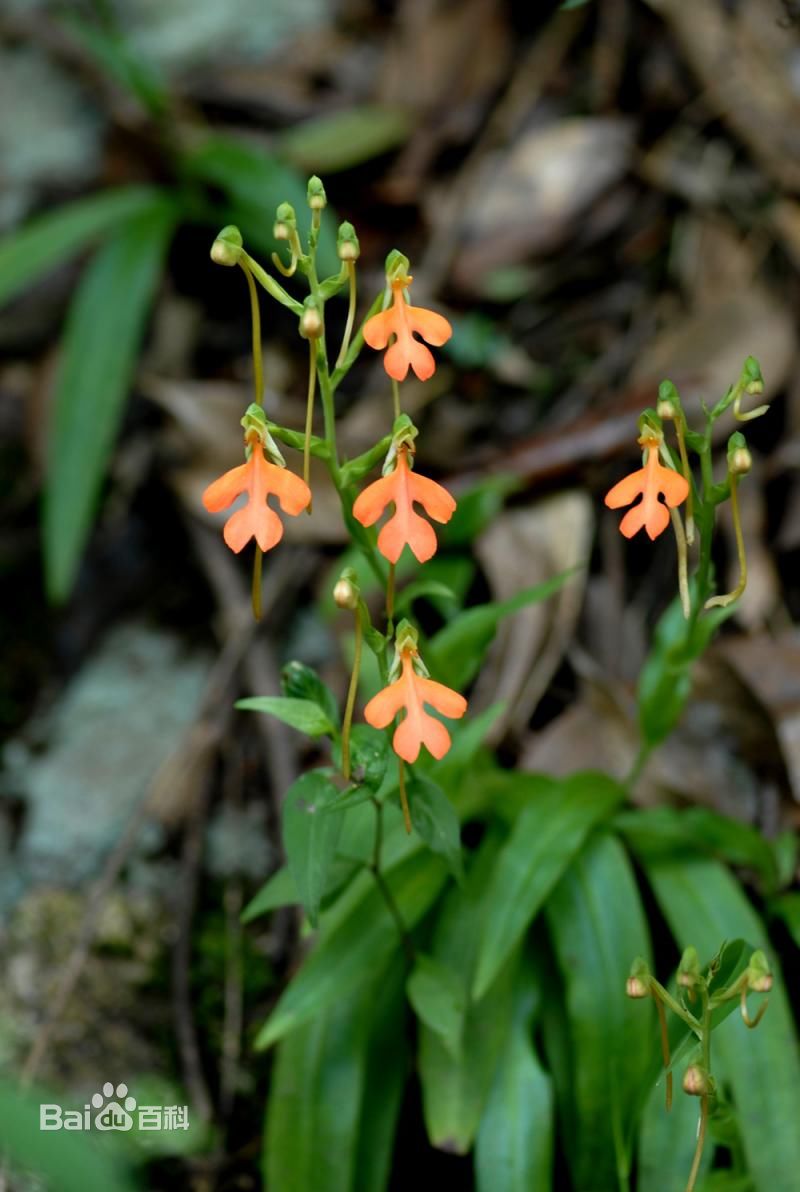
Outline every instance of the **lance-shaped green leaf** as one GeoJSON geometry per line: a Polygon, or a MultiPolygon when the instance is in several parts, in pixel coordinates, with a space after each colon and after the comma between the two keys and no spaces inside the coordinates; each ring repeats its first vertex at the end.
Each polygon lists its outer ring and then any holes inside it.
{"type": "Polygon", "coordinates": [[[426,661],[436,679],[457,690],[463,689],[477,674],[486,650],[493,639],[498,626],[503,619],[530,604],[545,600],[557,592],[575,573],[575,569],[570,569],[542,583],[521,592],[505,601],[488,603],[467,610],[457,615],[428,642],[425,653],[426,661]]]}
{"type": "Polygon", "coordinates": [[[44,501],[44,542],[47,585],[52,598],[62,599],[68,595],[89,530],[133,373],[147,314],[156,289],[177,212],[171,202],[164,200],[127,223],[100,249],[83,276],[69,312],[56,385],[44,501]]]}
{"type": "Polygon", "coordinates": [[[464,1155],[472,1146],[490,1089],[509,1026],[511,1005],[511,983],[516,957],[511,959],[485,996],[478,1002],[469,999],[475,961],[478,930],[487,883],[497,856],[498,840],[491,834],[483,842],[462,887],[454,887],[448,893],[438,919],[432,943],[432,956],[460,979],[467,1007],[462,1036],[465,1044],[455,1056],[442,1041],[441,1033],[422,1025],[419,1037],[419,1069],[422,1086],[424,1115],[429,1138],[434,1146],[464,1155]]]}
{"type": "Polygon", "coordinates": [[[514,980],[512,1022],[477,1135],[475,1154],[476,1192],[531,1192],[535,1189],[551,1189],[554,1140],[554,1112],[551,1080],[542,1067],[532,1041],[532,1031],[536,1008],[541,997],[540,978],[524,956],[514,980]]]}
{"type": "Polygon", "coordinates": [[[546,918],[561,974],[562,996],[566,1003],[572,1068],[570,1145],[567,1155],[576,1192],[587,1192],[626,1186],[631,1163],[632,1132],[641,1109],[640,1091],[658,1040],[652,1004],[629,1000],[624,993],[632,956],[650,957],[650,944],[646,921],[632,868],[623,847],[614,837],[600,833],[593,838],[564,875],[546,904],[546,918]]]}
{"type": "Polygon", "coordinates": [[[282,835],[290,873],[311,925],[316,928],[320,903],[327,884],[343,822],[343,813],[327,813],[327,808],[337,799],[338,790],[324,771],[312,771],[303,775],[291,785],[284,799],[282,814],[282,835]]]}
{"type": "MultiPolygon", "coordinates": [[[[800,1117],[800,1056],[798,1041],[782,975],[774,957],[770,956],[774,981],[767,1011],[756,1029],[748,1031],[738,1014],[732,1014],[712,1035],[712,1070],[729,1084],[737,1110],[749,1171],[757,1188],[790,1190],[795,1173],[800,1170],[800,1134],[796,1127],[800,1117]]],[[[701,956],[712,956],[726,938],[741,936],[756,945],[767,946],[766,929],[735,879],[720,863],[709,860],[688,860],[646,863],[647,874],[664,915],[681,948],[694,944],[701,956]]]]}
{"type": "Polygon", "coordinates": [[[408,778],[407,789],[411,819],[414,828],[431,851],[443,857],[452,873],[460,880],[462,873],[462,856],[459,821],[455,808],[439,785],[426,776],[416,773],[408,778]]]}
{"type": "Polygon", "coordinates": [[[102,192],[75,201],[34,219],[24,227],[6,235],[0,242],[0,304],[5,303],[43,275],[86,247],[97,243],[114,230],[136,217],[160,211],[164,203],[164,192],[149,186],[132,186],[102,192]]]}
{"type": "Polygon", "coordinates": [[[390,1179],[396,1130],[411,1064],[407,1034],[407,1015],[404,991],[406,971],[406,957],[397,955],[381,982],[373,1002],[374,1019],[368,1049],[366,1078],[359,1126],[357,1158],[353,1192],[386,1192],[390,1179]]]}
{"type": "MultiPolygon", "coordinates": [[[[484,994],[523,936],[553,887],[581,849],[592,829],[611,816],[625,796],[621,787],[605,775],[588,772],[574,775],[560,782],[530,776],[530,801],[520,813],[502,850],[487,893],[473,993],[478,998],[484,994]]],[[[524,786],[520,775],[519,787],[524,786]]]]}
{"type": "Polygon", "coordinates": [[[445,1047],[456,1057],[460,1049],[467,1002],[467,996],[460,976],[436,959],[419,953],[407,984],[408,998],[420,1021],[441,1037],[445,1047]]]}
{"type": "MultiPolygon", "coordinates": [[[[369,977],[382,971],[401,947],[396,925],[381,892],[373,882],[356,889],[341,910],[335,906],[331,912],[333,925],[329,931],[324,922],[318,946],[309,956],[286,990],[257,1038],[256,1046],[268,1047],[334,1003],[346,998],[369,977]]],[[[445,882],[445,865],[431,853],[414,853],[385,873],[385,880],[407,928],[412,929],[437,898],[445,882]]]]}
{"type": "MultiPolygon", "coordinates": [[[[389,1073],[386,1084],[374,1070],[374,1053],[382,1051],[387,1059],[387,1028],[392,1026],[403,1048],[402,1011],[403,964],[400,957],[385,977],[367,979],[351,996],[329,1006],[282,1041],[277,1052],[267,1109],[263,1165],[265,1187],[303,1192],[352,1192],[360,1176],[362,1133],[369,1133],[369,1142],[380,1147],[381,1156],[371,1156],[377,1172],[387,1166],[399,1102],[396,1073],[389,1073]]],[[[396,1048],[391,1053],[402,1083],[407,1068],[396,1048]]]]}
{"type": "Polygon", "coordinates": [[[259,712],[272,715],[284,723],[310,736],[334,735],[337,731],[326,710],[319,704],[310,700],[281,696],[248,697],[237,701],[235,706],[239,709],[259,712]]]}

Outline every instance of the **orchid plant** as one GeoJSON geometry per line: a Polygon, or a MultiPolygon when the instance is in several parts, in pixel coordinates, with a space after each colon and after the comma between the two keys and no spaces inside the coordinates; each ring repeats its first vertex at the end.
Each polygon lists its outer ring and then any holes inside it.
{"type": "MultiPolygon", "coordinates": [[[[468,702],[459,690],[476,673],[469,663],[450,669],[464,680],[451,688],[436,675],[447,652],[406,615],[399,617],[395,572],[405,553],[424,566],[439,550],[437,531],[457,512],[453,494],[415,467],[419,431],[403,408],[401,385],[411,371],[423,383],[436,373],[432,348],[446,344],[453,330],[443,314],[411,305],[409,259],[395,250],[386,259],[384,284],[357,327],[359,240],[350,222],[340,224],[337,241],[340,270],[327,278],[317,276],[317,243],[327,199],[319,178],[308,181],[310,227],[304,240],[293,208],[285,202],[276,209],[275,237],[288,245],[288,261],[273,253],[274,276],[248,254],[237,227],[224,227],[211,248],[214,262],[242,269],[250,296],[255,396],[242,417],[244,459],[206,487],[202,503],[214,515],[247,498],[224,522],[223,539],[237,555],[254,542],[252,600],[255,617],[262,617],[261,580],[264,555],[279,544],[285,528],[269,497],[291,518],[313,510],[310,457],[325,463],[361,563],[342,567],[333,585],[333,606],[352,617],[352,663],[343,710],[316,672],[298,661],[284,668],[284,696],[247,698],[238,707],[270,714],[331,744],[324,764],[303,774],[283,799],[283,840],[287,861],[245,910],[245,920],[299,900],[313,929],[325,914],[325,937],[283,994],[258,1038],[263,1047],[282,1040],[268,1115],[267,1138],[280,1139],[294,1128],[283,1117],[316,1015],[322,1013],[323,1047],[336,1047],[335,1007],[351,994],[365,1052],[388,1046],[380,991],[372,978],[396,968],[422,1029],[420,1060],[427,1129],[435,1145],[468,1150],[477,1136],[480,1192],[491,1186],[480,1172],[492,1145],[478,1130],[492,1114],[489,1083],[453,1093],[464,1076],[464,1039],[471,1029],[489,1039],[494,1023],[508,1023],[515,1052],[500,1061],[490,1040],[489,1074],[498,1062],[510,1081],[518,1053],[526,1057],[528,1078],[540,1080],[530,1037],[531,991],[540,980],[521,957],[525,933],[544,900],[557,952],[564,930],[604,931],[583,896],[599,880],[625,889],[604,947],[621,961],[628,941],[648,940],[629,904],[638,896],[625,852],[608,834],[590,834],[619,809],[648,756],[673,727],[687,700],[690,668],[744,589],[747,573],[736,486],[752,462],[739,430],[728,441],[726,479],[715,483],[711,456],[716,422],[729,409],[743,422],[765,411],[741,412],[742,399],[763,389],[759,365],[749,356],[736,385],[705,416],[701,432],[690,427],[675,385],[662,383],[657,409],[643,412],[639,424],[642,466],[613,486],[604,500],[612,510],[630,505],[619,527],[626,539],[642,530],[654,541],[672,523],[677,544],[679,599],[661,625],[638,692],[642,743],[632,774],[622,785],[601,774],[579,774],[558,783],[543,776],[511,775],[480,757],[481,724],[461,730],[456,751],[446,721],[463,721],[468,702]],[[259,288],[294,314],[309,351],[304,430],[275,424],[264,407],[259,288]],[[336,433],[336,391],[366,346],[380,353],[392,388],[386,397],[386,434],[373,447],[349,461],[341,456],[336,433]],[[508,833],[488,831],[465,879],[458,823],[505,796],[522,809],[508,833]],[[712,545],[717,509],[730,499],[741,575],[730,594],[715,592],[712,545]],[[447,932],[434,932],[431,956],[420,950],[415,928],[442,890],[446,868],[458,883],[445,900],[447,932]],[[342,340],[329,352],[326,306],[341,293],[348,301],[342,340]],[[359,720],[358,705],[365,678],[365,646],[374,657],[372,690],[359,720]],[[344,813],[372,805],[371,838],[365,839],[363,816],[354,828],[344,813]],[[309,293],[300,301],[277,278],[303,279],[309,293]],[[403,837],[395,835],[386,813],[396,803],[402,814],[403,837]],[[449,800],[436,781],[436,765],[450,767],[449,800]],[[588,869],[569,887],[568,868],[588,855],[588,869]],[[416,835],[433,856],[430,865],[418,855],[416,835]],[[700,482],[690,468],[689,451],[700,460],[700,482]],[[300,467],[290,468],[283,451],[298,453],[300,467]],[[697,551],[696,573],[689,579],[690,551],[697,551]],[[398,935],[386,940],[387,912],[398,935]]],[[[630,998],[652,998],[658,1014],[669,1105],[673,1063],[690,1051],[683,1089],[701,1100],[699,1128],[687,1189],[694,1189],[718,1092],[711,1070],[711,1033],[738,998],[746,1027],[758,1026],[764,1007],[751,1019],[745,999],[773,985],[766,957],[738,940],[725,946],[704,970],[692,947],[684,954],[676,997],[652,975],[645,956],[636,959],[626,987],[630,998]],[[670,1036],[664,1009],[671,1010],[683,1034],[670,1036]]],[[[643,1111],[635,1092],[651,1073],[646,1049],[651,1024],[624,1011],[625,1056],[607,1057],[612,1107],[606,1150],[620,1190],[628,1189],[632,1163],[630,1130],[643,1111]]],[[[502,615],[554,591],[564,576],[513,600],[468,611],[466,636],[451,635],[451,652],[483,649],[502,615]]],[[[277,1189],[297,1177],[280,1140],[266,1159],[267,1177],[277,1189]]],[[[578,1188],[602,1178],[588,1149],[569,1156],[578,1188]]],[[[534,1147],[526,1159],[524,1187],[540,1186],[551,1159],[534,1147]]],[[[592,1018],[595,994],[570,986],[573,952],[558,955],[572,997],[588,997],[583,1016],[592,1018]]],[[[392,1139],[381,1134],[382,1174],[374,1187],[384,1187],[392,1139]]],[[[402,1090],[404,1065],[399,1058],[385,1076],[402,1090]]],[[[317,1187],[313,1163],[301,1188],[317,1187]]],[[[393,1029],[403,1012],[392,1002],[393,1029]]]]}

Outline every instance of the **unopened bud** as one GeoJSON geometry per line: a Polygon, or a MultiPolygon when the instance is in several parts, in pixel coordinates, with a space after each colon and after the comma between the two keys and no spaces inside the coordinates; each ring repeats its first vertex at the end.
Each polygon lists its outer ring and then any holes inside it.
{"type": "Polygon", "coordinates": [[[677,984],[682,987],[692,989],[699,983],[701,976],[699,957],[695,947],[689,946],[683,951],[677,974],[677,984]]]}
{"type": "Polygon", "coordinates": [[[659,418],[665,421],[672,420],[677,416],[677,411],[671,400],[659,400],[657,404],[656,411],[659,418]]]}
{"type": "Polygon", "coordinates": [[[338,608],[353,610],[357,607],[359,598],[356,589],[350,580],[345,578],[340,578],[336,583],[333,590],[333,599],[338,608]]]}
{"type": "Polygon", "coordinates": [[[730,471],[736,475],[745,475],[752,469],[752,457],[750,451],[746,448],[736,450],[730,461],[730,471]]]}
{"type": "Polygon", "coordinates": [[[752,954],[747,971],[747,980],[748,988],[755,992],[767,992],[772,989],[773,979],[765,954],[760,949],[752,954]]]}
{"type": "Polygon", "coordinates": [[[337,253],[340,260],[345,261],[356,261],[360,255],[360,244],[352,223],[345,221],[339,227],[337,238],[337,253]]]}
{"type": "Polygon", "coordinates": [[[273,233],[274,237],[279,240],[289,240],[296,229],[296,214],[292,205],[287,202],[283,202],[277,207],[273,233]]]}
{"type": "Polygon", "coordinates": [[[745,389],[748,394],[757,395],[763,392],[764,385],[760,365],[756,358],[752,356],[748,356],[743,367],[743,372],[745,380],[745,389]]]}
{"type": "Polygon", "coordinates": [[[211,259],[218,264],[228,266],[234,266],[239,263],[242,253],[243,240],[240,230],[234,225],[227,225],[220,231],[212,245],[210,252],[211,259]]]}
{"type": "Polygon", "coordinates": [[[650,990],[650,972],[646,961],[638,956],[632,963],[629,976],[626,982],[626,993],[629,998],[640,999],[649,996],[650,990]]]}
{"type": "Polygon", "coordinates": [[[687,1068],[683,1078],[682,1086],[685,1093],[694,1096],[707,1096],[712,1092],[714,1087],[712,1078],[700,1064],[692,1064],[687,1068]]]}
{"type": "Polygon", "coordinates": [[[321,211],[327,206],[327,196],[323,185],[319,177],[315,175],[309,179],[307,189],[307,199],[309,207],[313,211],[321,211]]]}
{"type": "Polygon", "coordinates": [[[299,330],[302,337],[308,339],[318,339],[323,333],[323,320],[314,297],[310,296],[305,299],[303,312],[300,318],[299,330]]]}

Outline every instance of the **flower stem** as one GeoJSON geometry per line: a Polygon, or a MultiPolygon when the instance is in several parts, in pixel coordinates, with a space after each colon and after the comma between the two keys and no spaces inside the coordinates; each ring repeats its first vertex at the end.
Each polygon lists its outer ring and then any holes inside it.
{"type": "Polygon", "coordinates": [[[354,324],[357,300],[356,270],[354,262],[348,260],[346,264],[349,282],[349,302],[347,319],[342,341],[335,368],[339,369],[343,367],[345,362],[354,324]]]}
{"type": "Polygon", "coordinates": [[[739,567],[740,577],[736,587],[729,593],[712,597],[706,600],[704,608],[709,609],[715,607],[726,607],[740,597],[744,591],[747,583],[747,562],[741,522],[740,508],[738,494],[738,475],[729,472],[731,510],[733,521],[739,567]]]}
{"type": "Polygon", "coordinates": [[[670,1053],[668,1031],[664,1005],[652,987],[651,992],[656,1006],[659,1020],[663,1063],[666,1071],[666,1091],[665,1104],[667,1112],[672,1108],[673,1082],[672,1073],[669,1069],[670,1061],[670,1053]]]}
{"type": "Polygon", "coordinates": [[[396,568],[395,564],[390,563],[388,572],[386,598],[386,613],[387,621],[391,627],[393,621],[394,611],[395,589],[395,580],[396,568]]]}
{"type": "Polygon", "coordinates": [[[373,848],[373,856],[369,867],[397,928],[409,965],[414,964],[414,948],[407,928],[395,899],[381,871],[381,857],[383,838],[383,804],[373,796],[371,800],[376,812],[375,834],[373,848]]]}
{"type": "Polygon", "coordinates": [[[405,781],[404,767],[402,759],[398,759],[398,779],[400,798],[404,821],[407,833],[410,835],[412,830],[412,825],[405,781]]]}
{"type": "Polygon", "coordinates": [[[350,779],[351,766],[350,761],[350,734],[360,671],[363,634],[361,609],[357,606],[355,610],[355,636],[353,665],[350,678],[342,728],[342,769],[343,775],[346,780],[350,779]]]}
{"type": "Polygon", "coordinates": [[[701,1098],[700,1117],[698,1125],[697,1142],[688,1181],[685,1192],[694,1192],[695,1185],[704,1148],[709,1104],[709,1097],[706,1095],[701,1098]]]}
{"type": "Polygon", "coordinates": [[[399,382],[394,378],[392,378],[393,406],[394,416],[395,420],[400,417],[401,411],[400,393],[399,382]]]}
{"type": "MultiPolygon", "coordinates": [[[[259,407],[263,408],[264,396],[263,359],[259,297],[251,270],[243,255],[239,262],[246,278],[250,298],[253,366],[254,401],[259,407]]],[[[262,586],[263,552],[257,543],[255,549],[251,587],[251,601],[254,618],[260,621],[262,614],[262,586]]]]}
{"type": "MultiPolygon", "coordinates": [[[[314,340],[309,339],[309,368],[305,430],[303,466],[303,479],[308,487],[310,476],[310,447],[312,431],[314,402],[317,375],[314,340]]],[[[306,510],[310,515],[312,511],[312,503],[310,500],[306,510]]]]}

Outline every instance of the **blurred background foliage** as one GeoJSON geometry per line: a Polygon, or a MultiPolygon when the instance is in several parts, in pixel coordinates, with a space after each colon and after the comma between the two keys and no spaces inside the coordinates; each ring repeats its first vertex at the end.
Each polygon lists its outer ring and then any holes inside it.
{"type": "MultiPolygon", "coordinates": [[[[707,963],[725,939],[767,949],[777,977],[766,1018],[750,1033],[735,1013],[714,1034],[720,1097],[701,1185],[708,1192],[793,1192],[800,1168],[796,836],[800,790],[800,643],[797,320],[800,285],[800,23],[789,0],[597,0],[580,6],[489,0],[270,0],[61,3],[7,0],[0,15],[0,477],[2,771],[0,775],[0,991],[0,1181],[15,1189],[259,1188],[290,1192],[396,1189],[423,1174],[478,1192],[682,1188],[693,1152],[696,1108],[680,1091],[665,1115],[653,1007],[623,998],[629,963],[641,953],[666,984],[689,942],[707,963]],[[419,777],[415,797],[429,824],[407,839],[389,791],[385,808],[387,877],[413,930],[416,962],[410,972],[363,862],[373,808],[353,806],[330,855],[314,952],[280,853],[281,800],[296,778],[327,755],[273,718],[232,710],[238,696],[279,696],[281,667],[295,657],[316,668],[341,702],[352,640],[330,603],[331,578],[352,558],[323,475],[314,478],[314,518],[296,520],[265,574],[266,623],[249,624],[246,575],[225,552],[198,499],[207,481],[239,458],[239,416],[249,397],[249,324],[242,280],[210,264],[209,243],[223,223],[238,223],[253,254],[268,260],[275,205],[287,198],[302,212],[307,173],[323,174],[331,203],[322,250],[331,264],[337,215],[358,227],[362,304],[380,288],[384,255],[395,245],[411,256],[417,301],[434,300],[456,329],[434,381],[404,386],[426,470],[445,478],[461,505],[423,579],[401,568],[399,598],[421,621],[440,680],[469,688],[471,711],[445,764],[419,777]],[[723,394],[748,352],[760,358],[772,410],[753,429],[754,475],[741,490],[752,578],[735,614],[684,675],[670,542],[625,545],[597,499],[635,456],[635,416],[670,375],[690,410],[723,394]],[[107,1079],[126,1082],[142,1104],[189,1103],[193,1130],[106,1144],[94,1136],[38,1135],[39,1099],[82,1105],[107,1079]],[[643,733],[661,742],[666,696],[676,728],[626,789],[643,733]],[[547,601],[512,598],[572,568],[547,601]],[[38,1083],[24,1096],[14,1083],[21,1071],[38,1083]]],[[[291,317],[265,305],[267,406],[276,422],[302,424],[305,357],[291,317]]],[[[392,405],[381,367],[364,358],[341,389],[341,442],[352,456],[385,434],[392,405]]],[[[715,560],[721,577],[736,563],[732,532],[723,525],[715,560]]],[[[332,335],[344,325],[345,301],[328,309],[332,335]]]]}

